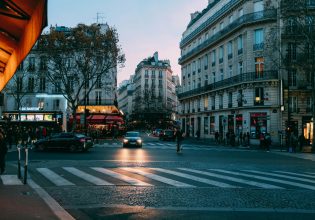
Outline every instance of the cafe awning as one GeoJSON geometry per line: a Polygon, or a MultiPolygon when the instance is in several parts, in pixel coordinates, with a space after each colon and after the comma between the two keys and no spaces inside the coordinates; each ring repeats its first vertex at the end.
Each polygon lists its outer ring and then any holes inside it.
{"type": "Polygon", "coordinates": [[[0,92],[14,74],[19,65],[28,54],[36,42],[42,31],[47,25],[47,0],[1,0],[0,3],[0,92]]]}

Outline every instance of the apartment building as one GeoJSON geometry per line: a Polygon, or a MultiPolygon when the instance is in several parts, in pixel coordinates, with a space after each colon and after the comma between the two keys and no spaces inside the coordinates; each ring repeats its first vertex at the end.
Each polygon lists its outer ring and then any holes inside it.
{"type": "Polygon", "coordinates": [[[191,14],[191,20],[183,34],[180,44],[181,54],[179,61],[182,72],[182,85],[178,95],[181,106],[180,118],[182,127],[187,135],[194,136],[199,132],[201,138],[212,138],[217,130],[224,137],[227,132],[233,133],[237,135],[249,132],[252,141],[258,141],[259,133],[270,133],[273,142],[281,142],[279,134],[282,130],[282,119],[281,78],[277,67],[268,54],[276,53],[265,45],[266,35],[278,25],[277,8],[278,1],[260,0],[256,1],[236,0],[209,0],[208,6],[201,12],[191,14]]]}
{"type": "Polygon", "coordinates": [[[164,124],[172,123],[176,118],[176,109],[178,105],[177,101],[176,88],[179,82],[173,74],[169,60],[160,60],[158,56],[158,52],[155,52],[153,56],[143,60],[137,65],[133,79],[133,101],[132,114],[130,119],[136,122],[138,121],[148,123],[155,127],[164,124]]]}

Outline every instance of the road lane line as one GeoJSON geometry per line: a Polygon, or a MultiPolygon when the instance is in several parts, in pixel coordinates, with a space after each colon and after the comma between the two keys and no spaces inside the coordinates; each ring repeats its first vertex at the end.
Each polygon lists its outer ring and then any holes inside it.
{"type": "Polygon", "coordinates": [[[235,172],[218,169],[210,169],[208,170],[216,171],[220,172],[225,173],[242,176],[263,180],[268,181],[275,182],[287,185],[291,185],[292,186],[304,188],[308,189],[315,190],[315,187],[310,185],[302,184],[294,182],[277,179],[260,176],[250,174],[246,174],[238,172],[235,172]]]}
{"type": "Polygon", "coordinates": [[[12,185],[10,186],[17,185],[23,185],[20,179],[18,179],[17,175],[2,175],[0,176],[3,183],[3,185],[12,185]]]}
{"type": "Polygon", "coordinates": [[[96,167],[90,167],[94,170],[110,176],[123,181],[135,186],[152,186],[151,184],[147,183],[144,182],[134,178],[132,178],[128,176],[112,171],[108,169],[96,167]]]}
{"type": "Polygon", "coordinates": [[[45,177],[51,182],[57,186],[71,186],[76,185],[62,177],[54,172],[47,168],[37,168],[37,171],[45,177]]]}
{"type": "Polygon", "coordinates": [[[294,180],[305,182],[312,183],[314,184],[315,182],[315,180],[313,180],[302,178],[296,177],[285,175],[271,173],[258,171],[248,170],[244,170],[247,172],[255,173],[260,174],[272,176],[283,178],[294,180]]]}
{"type": "Polygon", "coordinates": [[[160,168],[150,168],[150,169],[170,174],[181,177],[189,179],[195,181],[211,185],[219,187],[228,188],[238,188],[238,187],[228,184],[221,182],[216,181],[203,178],[202,178],[195,176],[187,174],[174,171],[170,170],[168,170],[160,168]]]}
{"type": "Polygon", "coordinates": [[[84,172],[77,169],[73,167],[63,167],[63,169],[74,175],[91,183],[95,185],[115,185],[106,181],[96,177],[84,172]]]}
{"type": "Polygon", "coordinates": [[[315,178],[315,176],[314,175],[310,175],[297,173],[292,172],[280,171],[274,171],[278,173],[289,174],[297,176],[306,177],[311,178],[315,178]]]}
{"type": "Polygon", "coordinates": [[[135,173],[151,179],[171,185],[177,187],[195,187],[195,186],[181,182],[167,178],[151,173],[146,172],[139,169],[133,168],[129,168],[125,167],[127,168],[119,168],[133,173],[135,173]]]}
{"type": "Polygon", "coordinates": [[[178,169],[188,171],[196,173],[213,177],[224,179],[235,182],[241,183],[258,187],[269,189],[284,189],[284,188],[277,186],[274,185],[257,182],[243,179],[232,177],[222,175],[209,172],[206,172],[192,169],[184,168],[180,168],[178,169]]]}

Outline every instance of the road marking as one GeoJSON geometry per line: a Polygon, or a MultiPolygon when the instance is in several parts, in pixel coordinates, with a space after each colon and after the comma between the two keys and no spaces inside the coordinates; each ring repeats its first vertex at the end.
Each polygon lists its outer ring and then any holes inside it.
{"type": "Polygon", "coordinates": [[[195,181],[200,182],[211,185],[226,188],[237,188],[237,187],[232,185],[221,182],[216,181],[203,178],[202,178],[195,176],[183,173],[177,172],[176,171],[168,170],[160,168],[150,168],[150,169],[174,175],[185,178],[195,181]]]}
{"type": "Polygon", "coordinates": [[[231,177],[218,174],[207,172],[201,171],[185,168],[180,168],[178,169],[188,171],[200,174],[214,177],[224,179],[235,182],[241,183],[258,187],[269,189],[284,189],[284,188],[277,186],[269,184],[261,183],[253,181],[241,179],[239,178],[231,177]]]}
{"type": "Polygon", "coordinates": [[[228,171],[219,169],[210,169],[208,170],[216,171],[220,172],[225,173],[236,175],[259,179],[268,181],[275,182],[288,185],[295,186],[295,187],[297,186],[303,188],[314,190],[315,190],[315,187],[309,185],[303,184],[298,183],[289,181],[282,180],[271,178],[260,176],[248,174],[244,174],[244,173],[228,171]]]}
{"type": "Polygon", "coordinates": [[[132,185],[139,186],[152,186],[152,185],[136,179],[130,177],[104,168],[92,167],[92,169],[102,173],[110,176],[123,181],[128,183],[132,185]]]}
{"type": "Polygon", "coordinates": [[[177,187],[195,187],[195,186],[181,182],[167,178],[151,173],[146,172],[139,169],[133,168],[129,168],[125,167],[127,168],[121,168],[121,169],[134,173],[141,175],[154,180],[165,183],[169,185],[171,185],[177,187]]]}
{"type": "Polygon", "coordinates": [[[74,220],[74,219],[61,205],[55,200],[42,188],[31,179],[28,179],[28,184],[31,188],[35,190],[38,195],[42,198],[52,211],[59,219],[64,220],[74,220]]]}
{"type": "Polygon", "coordinates": [[[292,172],[280,171],[274,171],[278,173],[289,174],[297,176],[306,177],[311,178],[315,178],[315,176],[313,175],[309,175],[296,173],[292,172]]]}
{"type": "Polygon", "coordinates": [[[96,185],[115,185],[113,184],[96,177],[84,172],[77,169],[73,167],[63,167],[63,169],[74,175],[87,181],[88,182],[89,182],[96,185]]]}
{"type": "Polygon", "coordinates": [[[40,173],[50,181],[57,186],[71,186],[76,185],[71,182],[65,179],[59,175],[47,168],[37,168],[37,171],[40,173]]]}
{"type": "Polygon", "coordinates": [[[20,179],[18,179],[17,175],[1,175],[1,178],[4,185],[23,185],[20,179]]]}
{"type": "Polygon", "coordinates": [[[313,180],[311,180],[303,178],[288,176],[287,175],[275,174],[266,172],[256,171],[248,170],[244,170],[247,172],[255,173],[260,174],[272,176],[283,178],[295,180],[311,183],[315,183],[315,181],[313,180]]]}
{"type": "Polygon", "coordinates": [[[305,172],[308,174],[315,175],[315,173],[311,172],[305,172]]]}

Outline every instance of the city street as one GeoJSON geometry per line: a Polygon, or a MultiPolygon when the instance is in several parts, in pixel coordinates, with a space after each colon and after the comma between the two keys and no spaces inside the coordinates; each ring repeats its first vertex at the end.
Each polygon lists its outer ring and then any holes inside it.
{"type": "MultiPolygon", "coordinates": [[[[268,152],[263,151],[219,146],[209,146],[193,143],[187,141],[183,143],[183,152],[178,154],[175,150],[175,142],[163,142],[151,137],[144,137],[143,149],[131,148],[122,148],[120,141],[109,140],[102,144],[97,145],[87,153],[72,153],[55,151],[49,152],[41,152],[31,151],[29,168],[30,179],[41,187],[71,215],[76,219],[177,219],[275,219],[314,219],[315,213],[315,162],[290,156],[286,153],[275,150],[268,152]]],[[[16,151],[8,154],[8,163],[13,163],[16,157],[16,151]]]]}

